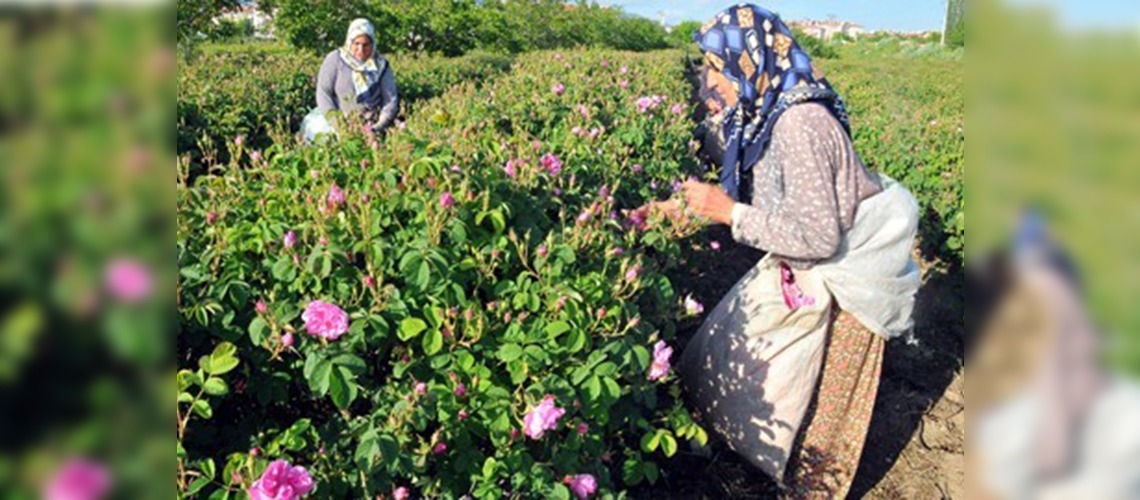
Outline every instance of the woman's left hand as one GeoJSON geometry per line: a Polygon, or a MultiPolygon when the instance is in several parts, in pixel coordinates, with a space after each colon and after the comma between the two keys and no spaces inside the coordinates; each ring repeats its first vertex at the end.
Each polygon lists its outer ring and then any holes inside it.
{"type": "Polygon", "coordinates": [[[722,224],[731,224],[732,213],[735,203],[720,186],[689,180],[684,183],[681,190],[686,201],[686,211],[695,215],[702,219],[722,224]]]}

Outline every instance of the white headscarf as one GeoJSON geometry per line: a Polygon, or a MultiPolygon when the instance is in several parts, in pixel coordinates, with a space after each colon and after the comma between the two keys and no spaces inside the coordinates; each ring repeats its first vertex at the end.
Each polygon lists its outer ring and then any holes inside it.
{"type": "Polygon", "coordinates": [[[379,79],[381,75],[382,65],[375,47],[375,29],[371,22],[361,17],[351,21],[346,37],[344,46],[339,51],[341,59],[353,70],[352,77],[355,90],[358,96],[368,91],[379,79]],[[353,40],[361,35],[368,36],[374,45],[371,57],[365,61],[357,61],[352,54],[351,47],[353,40]]]}

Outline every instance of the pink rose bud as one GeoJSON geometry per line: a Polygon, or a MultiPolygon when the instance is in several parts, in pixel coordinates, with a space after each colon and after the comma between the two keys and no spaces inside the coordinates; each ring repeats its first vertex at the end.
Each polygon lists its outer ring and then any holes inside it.
{"type": "Polygon", "coordinates": [[[445,454],[448,448],[446,442],[441,441],[433,447],[433,454],[438,455],[445,454]]]}
{"type": "Polygon", "coordinates": [[[256,150],[249,154],[251,159],[254,163],[259,163],[262,159],[262,153],[258,150],[256,150]]]}
{"type": "Polygon", "coordinates": [[[465,384],[461,383],[455,388],[454,394],[458,397],[462,397],[466,395],[467,390],[465,384]]]}
{"type": "Polygon", "coordinates": [[[426,383],[422,382],[417,382],[414,387],[414,391],[416,395],[424,395],[426,392],[426,383]]]}
{"type": "Polygon", "coordinates": [[[577,427],[577,431],[579,436],[583,436],[588,433],[589,425],[583,422],[579,423],[577,427]]]}
{"type": "Polygon", "coordinates": [[[467,411],[465,410],[461,410],[458,412],[458,416],[459,420],[466,420],[469,416],[467,411]]]}
{"type": "Polygon", "coordinates": [[[321,236],[318,240],[319,245],[326,246],[329,244],[329,239],[325,236],[321,236]]]}
{"type": "Polygon", "coordinates": [[[315,169],[309,169],[309,174],[312,179],[318,179],[319,177],[319,170],[315,169]]]}
{"type": "Polygon", "coordinates": [[[433,178],[428,178],[427,180],[427,184],[429,188],[433,188],[433,190],[436,186],[436,180],[433,178]]]}
{"type": "Polygon", "coordinates": [[[627,74],[628,72],[629,71],[627,66],[623,65],[620,69],[620,73],[623,74],[627,74]]]}
{"type": "Polygon", "coordinates": [[[539,246],[536,252],[539,257],[546,257],[548,253],[548,248],[544,245],[540,245],[542,246],[539,246]]]}
{"type": "Polygon", "coordinates": [[[510,438],[514,439],[518,437],[519,433],[518,429],[514,428],[511,428],[509,432],[510,438]]]}
{"type": "Polygon", "coordinates": [[[258,300],[255,304],[255,309],[257,313],[263,315],[268,312],[268,308],[266,303],[262,300],[258,300]]]}
{"type": "Polygon", "coordinates": [[[623,255],[624,251],[622,247],[615,247],[611,252],[612,257],[613,256],[619,256],[623,255]]]}
{"type": "Polygon", "coordinates": [[[556,95],[562,95],[565,91],[566,89],[564,85],[560,83],[556,83],[552,88],[552,92],[556,95]]]}
{"type": "Polygon", "coordinates": [[[284,236],[283,240],[283,244],[286,249],[289,249],[293,248],[297,241],[297,237],[294,231],[290,230],[284,236]]]}
{"type": "Polygon", "coordinates": [[[627,89],[629,86],[629,81],[625,79],[624,79],[619,82],[619,86],[623,89],[627,89]]]}
{"type": "Polygon", "coordinates": [[[596,317],[599,321],[600,320],[604,319],[606,315],[607,314],[605,309],[601,308],[599,308],[596,312],[596,317]]]}
{"type": "Polygon", "coordinates": [[[207,214],[206,218],[207,224],[212,225],[216,222],[217,218],[217,213],[213,211],[209,211],[207,214]]]}
{"type": "Polygon", "coordinates": [[[288,348],[293,346],[295,340],[293,334],[287,332],[281,336],[281,343],[284,347],[288,348]]]}
{"type": "Polygon", "coordinates": [[[234,138],[234,144],[237,146],[241,146],[243,145],[245,140],[245,136],[243,135],[239,135],[234,138]]]}
{"type": "Polygon", "coordinates": [[[710,248],[715,251],[720,250],[721,246],[720,242],[713,240],[715,241],[710,242],[710,248]]]}
{"type": "Polygon", "coordinates": [[[633,164],[632,170],[634,173],[639,174],[643,172],[643,166],[639,164],[635,164],[634,166],[633,164]]]}
{"type": "Polygon", "coordinates": [[[257,457],[259,456],[261,452],[260,448],[256,447],[255,447],[250,450],[249,454],[253,457],[257,457]]]}
{"type": "Polygon", "coordinates": [[[367,159],[364,159],[360,160],[360,166],[362,170],[367,168],[369,166],[369,162],[367,159]]]}
{"type": "Polygon", "coordinates": [[[455,201],[453,196],[450,192],[446,192],[441,194],[439,203],[440,207],[444,209],[448,209],[454,206],[455,201]]]}
{"type": "Polygon", "coordinates": [[[363,279],[363,284],[368,288],[373,288],[375,285],[375,281],[373,277],[371,276],[365,276],[363,279]]]}

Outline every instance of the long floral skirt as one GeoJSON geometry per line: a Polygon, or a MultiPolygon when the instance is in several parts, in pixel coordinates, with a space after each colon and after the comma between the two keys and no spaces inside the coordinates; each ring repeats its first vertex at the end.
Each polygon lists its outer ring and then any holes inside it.
{"type": "Polygon", "coordinates": [[[796,273],[795,280],[807,301],[791,308],[785,300],[778,266],[763,262],[747,273],[715,308],[687,346],[678,365],[687,391],[701,420],[726,445],[777,481],[791,498],[844,498],[854,477],[869,425],[878,385],[884,340],[865,328],[849,314],[838,309],[822,280],[811,272],[796,273]]]}
{"type": "Polygon", "coordinates": [[[794,458],[786,474],[788,498],[843,498],[847,495],[858,467],[870,423],[878,388],[885,340],[862,326],[852,315],[840,310],[831,328],[817,394],[810,407],[793,452],[794,458]]]}

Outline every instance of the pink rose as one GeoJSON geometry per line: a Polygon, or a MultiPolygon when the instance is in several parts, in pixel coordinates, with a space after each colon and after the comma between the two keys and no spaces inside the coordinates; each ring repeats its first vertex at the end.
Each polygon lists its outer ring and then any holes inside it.
{"type": "Polygon", "coordinates": [[[287,249],[293,248],[297,241],[297,237],[294,231],[290,230],[284,235],[283,240],[284,247],[287,249]]]}
{"type": "Polygon", "coordinates": [[[677,103],[678,104],[674,104],[671,108],[671,112],[674,114],[678,114],[676,115],[682,114],[683,110],[683,108],[681,104],[677,103]]]}
{"type": "Polygon", "coordinates": [[[459,420],[466,420],[469,416],[467,411],[462,409],[458,412],[458,416],[459,420]]]}
{"type": "Polygon", "coordinates": [[[627,66],[623,65],[620,69],[620,73],[623,74],[627,74],[628,72],[629,71],[627,66]]]}
{"type": "Polygon", "coordinates": [[[565,410],[555,406],[553,395],[546,395],[538,406],[531,410],[524,418],[524,434],[533,439],[540,439],[547,430],[554,430],[557,426],[557,420],[564,415],[565,410]]]}
{"type": "Polygon", "coordinates": [[[453,195],[449,192],[444,192],[440,197],[439,203],[440,207],[444,209],[448,209],[454,206],[454,199],[453,195]]]}
{"type": "Polygon", "coordinates": [[[653,360],[648,375],[648,379],[652,381],[658,380],[665,377],[670,367],[670,358],[673,352],[672,348],[667,346],[664,341],[659,341],[654,345],[653,360]]]}
{"type": "Polygon", "coordinates": [[[364,276],[362,280],[364,285],[368,288],[373,288],[375,285],[375,279],[371,276],[366,276],[368,275],[364,276]]]}
{"type": "Polygon", "coordinates": [[[282,336],[281,341],[282,346],[288,348],[293,346],[295,341],[294,337],[292,333],[287,332],[282,336]]]}
{"type": "Polygon", "coordinates": [[[635,281],[638,277],[641,270],[640,266],[635,265],[635,266],[630,267],[627,271],[625,275],[626,280],[631,281],[635,281]]]}
{"type": "Polygon", "coordinates": [[[639,98],[636,102],[637,109],[639,113],[645,113],[653,104],[652,98],[643,96],[639,98]]]}
{"type": "Polygon", "coordinates": [[[251,160],[255,163],[259,163],[262,159],[262,154],[260,150],[256,150],[252,152],[251,151],[250,156],[251,160]]]}
{"type": "Polygon", "coordinates": [[[465,384],[461,383],[455,388],[454,394],[458,397],[464,397],[467,391],[465,384]]]}
{"type": "Polygon", "coordinates": [[[558,175],[562,168],[562,164],[558,157],[548,152],[541,157],[541,162],[544,168],[553,176],[558,175]]]}
{"type": "Polygon", "coordinates": [[[556,83],[551,89],[554,94],[558,95],[562,95],[565,91],[566,90],[565,86],[561,83],[556,83]]]}
{"type": "Polygon", "coordinates": [[[45,485],[42,497],[46,500],[98,500],[106,497],[111,485],[111,479],[110,474],[105,467],[100,464],[82,459],[72,459],[64,464],[45,485]]]}
{"type": "Polygon", "coordinates": [[[249,491],[250,500],[296,500],[309,493],[314,487],[313,480],[307,471],[301,466],[291,466],[286,460],[274,460],[258,480],[254,482],[249,491]]]}
{"type": "Polygon", "coordinates": [[[696,300],[690,294],[685,297],[683,304],[686,311],[689,315],[697,315],[701,314],[705,310],[702,304],[696,300]]]}
{"type": "Polygon", "coordinates": [[[512,159],[507,162],[504,167],[504,171],[509,178],[514,179],[517,174],[517,171],[515,167],[515,161],[512,159]]]}
{"type": "Polygon", "coordinates": [[[582,134],[582,128],[579,126],[574,126],[571,131],[572,134],[577,136],[582,134]]]}
{"type": "Polygon", "coordinates": [[[267,305],[264,301],[259,299],[255,304],[255,309],[257,313],[263,315],[267,313],[268,309],[267,305]]]}
{"type": "Polygon", "coordinates": [[[583,422],[578,424],[577,429],[579,436],[583,436],[588,433],[589,425],[583,422]]]}
{"type": "Polygon", "coordinates": [[[245,140],[245,136],[243,135],[239,135],[235,137],[233,143],[237,146],[241,146],[243,145],[245,140]]]}
{"type": "Polygon", "coordinates": [[[619,86],[623,89],[627,89],[629,86],[629,81],[625,79],[624,79],[619,82],[619,86]]]}
{"type": "Polygon", "coordinates": [[[349,319],[347,313],[335,305],[319,300],[314,300],[309,303],[302,315],[306,330],[312,336],[324,338],[328,340],[335,340],[348,331],[349,325],[349,319]]]}
{"type": "Polygon", "coordinates": [[[712,250],[716,251],[720,250],[721,246],[720,242],[715,240],[709,243],[709,245],[712,250]]]}
{"type": "Polygon", "coordinates": [[[414,387],[414,391],[416,395],[424,395],[426,392],[426,383],[422,382],[417,382],[414,387]]]}
{"type": "Polygon", "coordinates": [[[597,483],[595,477],[589,474],[579,474],[572,476],[567,476],[565,480],[573,494],[580,500],[585,500],[597,492],[597,483]]]}
{"type": "Polygon", "coordinates": [[[548,250],[546,246],[542,245],[537,248],[536,252],[539,258],[540,257],[544,257],[548,254],[548,250]]]}
{"type": "Polygon", "coordinates": [[[208,225],[212,225],[216,222],[217,218],[218,217],[216,212],[214,211],[209,211],[206,217],[206,221],[208,225]]]}
{"type": "Polygon", "coordinates": [[[577,104],[575,108],[577,112],[583,116],[583,118],[588,119],[590,114],[590,109],[586,106],[581,104],[577,104]]]}
{"type": "Polygon", "coordinates": [[[441,441],[433,447],[433,454],[438,455],[445,454],[448,448],[446,442],[441,441]]]}
{"type": "Polygon", "coordinates": [[[401,486],[393,490],[392,494],[393,500],[406,500],[409,498],[410,494],[406,487],[401,486]]]}
{"type": "Polygon", "coordinates": [[[636,174],[641,174],[643,171],[643,166],[639,164],[634,164],[632,167],[632,171],[636,174]]]}
{"type": "Polygon", "coordinates": [[[345,202],[345,196],[343,190],[334,182],[330,187],[327,197],[328,204],[335,207],[345,202]]]}
{"type": "Polygon", "coordinates": [[[126,303],[138,303],[150,295],[152,288],[152,278],[150,272],[141,262],[127,258],[119,258],[112,261],[107,267],[105,273],[105,285],[111,296],[117,300],[126,303]]]}

